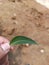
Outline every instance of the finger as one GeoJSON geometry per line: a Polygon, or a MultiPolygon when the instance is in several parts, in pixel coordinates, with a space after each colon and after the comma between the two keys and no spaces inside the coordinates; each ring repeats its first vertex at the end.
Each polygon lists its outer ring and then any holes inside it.
{"type": "Polygon", "coordinates": [[[5,54],[9,52],[10,48],[10,47],[9,43],[4,43],[6,44],[1,44],[0,46],[3,50],[5,53],[5,54]]]}
{"type": "Polygon", "coordinates": [[[15,48],[11,47],[10,50],[13,50],[15,48]]]}

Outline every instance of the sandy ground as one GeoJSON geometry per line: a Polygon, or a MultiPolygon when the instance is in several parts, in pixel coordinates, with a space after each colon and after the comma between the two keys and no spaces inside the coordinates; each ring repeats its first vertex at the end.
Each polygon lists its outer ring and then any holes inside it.
{"type": "Polygon", "coordinates": [[[49,65],[49,10],[46,8],[37,3],[33,0],[0,0],[0,35],[2,35],[9,39],[10,40],[15,36],[19,35],[23,35],[29,37],[33,39],[38,43],[40,44],[38,45],[30,45],[29,47],[21,46],[23,45],[18,46],[18,44],[15,48],[15,51],[14,49],[12,53],[14,54],[11,54],[11,52],[9,57],[10,65],[49,65]]]}

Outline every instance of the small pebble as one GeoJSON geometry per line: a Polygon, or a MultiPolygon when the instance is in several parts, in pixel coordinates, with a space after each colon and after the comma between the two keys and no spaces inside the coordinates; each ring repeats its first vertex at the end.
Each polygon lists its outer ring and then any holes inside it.
{"type": "Polygon", "coordinates": [[[39,51],[42,53],[44,53],[44,50],[42,49],[39,51]]]}
{"type": "Polygon", "coordinates": [[[26,47],[30,46],[28,45],[30,44],[26,44],[26,47]]]}
{"type": "Polygon", "coordinates": [[[18,21],[14,21],[14,24],[19,24],[18,21]]]}
{"type": "Polygon", "coordinates": [[[15,20],[16,20],[16,13],[14,13],[12,18],[10,19],[15,20]]]}

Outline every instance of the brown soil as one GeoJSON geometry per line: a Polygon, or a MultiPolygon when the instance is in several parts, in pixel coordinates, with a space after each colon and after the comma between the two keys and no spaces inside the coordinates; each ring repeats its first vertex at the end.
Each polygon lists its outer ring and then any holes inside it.
{"type": "Polygon", "coordinates": [[[33,39],[38,43],[40,44],[38,45],[31,45],[28,47],[27,47],[20,45],[21,46],[17,45],[11,54],[10,52],[9,55],[9,57],[10,65],[49,65],[49,10],[37,3],[33,0],[1,0],[0,3],[0,35],[4,36],[10,40],[15,36],[19,35],[23,35],[29,37],[33,39]],[[43,54],[42,52],[41,54],[40,50],[44,50],[43,54]]]}

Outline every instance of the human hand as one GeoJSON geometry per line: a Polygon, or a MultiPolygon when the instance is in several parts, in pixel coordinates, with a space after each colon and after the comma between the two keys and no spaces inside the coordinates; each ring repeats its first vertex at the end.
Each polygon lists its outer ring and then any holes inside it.
{"type": "Polygon", "coordinates": [[[8,53],[10,49],[9,40],[8,40],[5,38],[1,36],[0,37],[0,65],[8,65],[8,60],[7,53],[8,53]]]}

